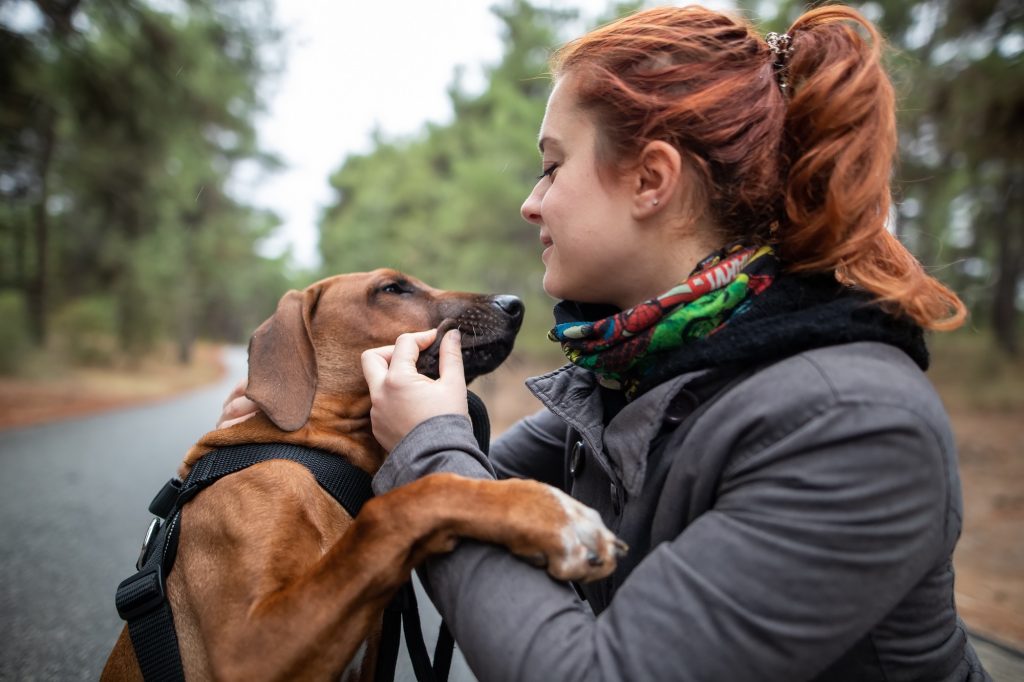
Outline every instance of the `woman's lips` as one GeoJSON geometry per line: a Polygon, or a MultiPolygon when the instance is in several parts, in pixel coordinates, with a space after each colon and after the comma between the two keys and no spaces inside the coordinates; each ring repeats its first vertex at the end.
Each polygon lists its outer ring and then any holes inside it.
{"type": "Polygon", "coordinates": [[[544,248],[542,255],[542,259],[546,264],[546,259],[550,252],[553,245],[553,240],[545,233],[541,232],[539,236],[541,243],[544,248]]]}

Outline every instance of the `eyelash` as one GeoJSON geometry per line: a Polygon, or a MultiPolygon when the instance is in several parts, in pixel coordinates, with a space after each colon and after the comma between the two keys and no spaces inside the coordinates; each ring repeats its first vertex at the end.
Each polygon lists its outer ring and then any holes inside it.
{"type": "Polygon", "coordinates": [[[552,177],[554,172],[558,168],[558,164],[552,164],[546,168],[536,179],[541,180],[547,177],[552,177]]]}

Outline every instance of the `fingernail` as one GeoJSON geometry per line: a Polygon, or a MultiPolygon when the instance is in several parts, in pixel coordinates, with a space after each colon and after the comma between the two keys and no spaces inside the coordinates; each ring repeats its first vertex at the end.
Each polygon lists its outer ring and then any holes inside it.
{"type": "Polygon", "coordinates": [[[457,329],[453,329],[449,332],[452,338],[453,342],[461,344],[461,334],[460,330],[456,328],[457,329]]]}

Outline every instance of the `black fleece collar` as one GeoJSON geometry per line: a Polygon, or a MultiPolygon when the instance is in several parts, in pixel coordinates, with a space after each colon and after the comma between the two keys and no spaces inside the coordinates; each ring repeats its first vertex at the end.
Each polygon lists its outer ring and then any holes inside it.
{"type": "MultiPolygon", "coordinates": [[[[862,341],[881,342],[900,348],[923,370],[927,370],[929,359],[922,329],[910,319],[889,314],[864,291],[839,284],[831,274],[815,275],[780,274],[773,284],[751,301],[750,305],[715,334],[689,344],[666,356],[641,387],[640,393],[683,373],[703,369],[732,369],[767,363],[816,348],[862,341]]],[[[556,321],[600,319],[608,315],[609,307],[564,301],[555,306],[556,321]]]]}

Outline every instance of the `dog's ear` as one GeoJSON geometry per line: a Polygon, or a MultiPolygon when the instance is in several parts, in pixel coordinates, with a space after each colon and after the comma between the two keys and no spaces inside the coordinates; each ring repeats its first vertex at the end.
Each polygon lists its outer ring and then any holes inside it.
{"type": "Polygon", "coordinates": [[[321,289],[317,287],[301,292],[293,290],[282,296],[274,314],[260,325],[251,337],[249,345],[249,369],[246,396],[255,402],[274,424],[284,431],[294,431],[305,425],[309,418],[317,384],[317,363],[310,330],[311,321],[321,289]]]}

